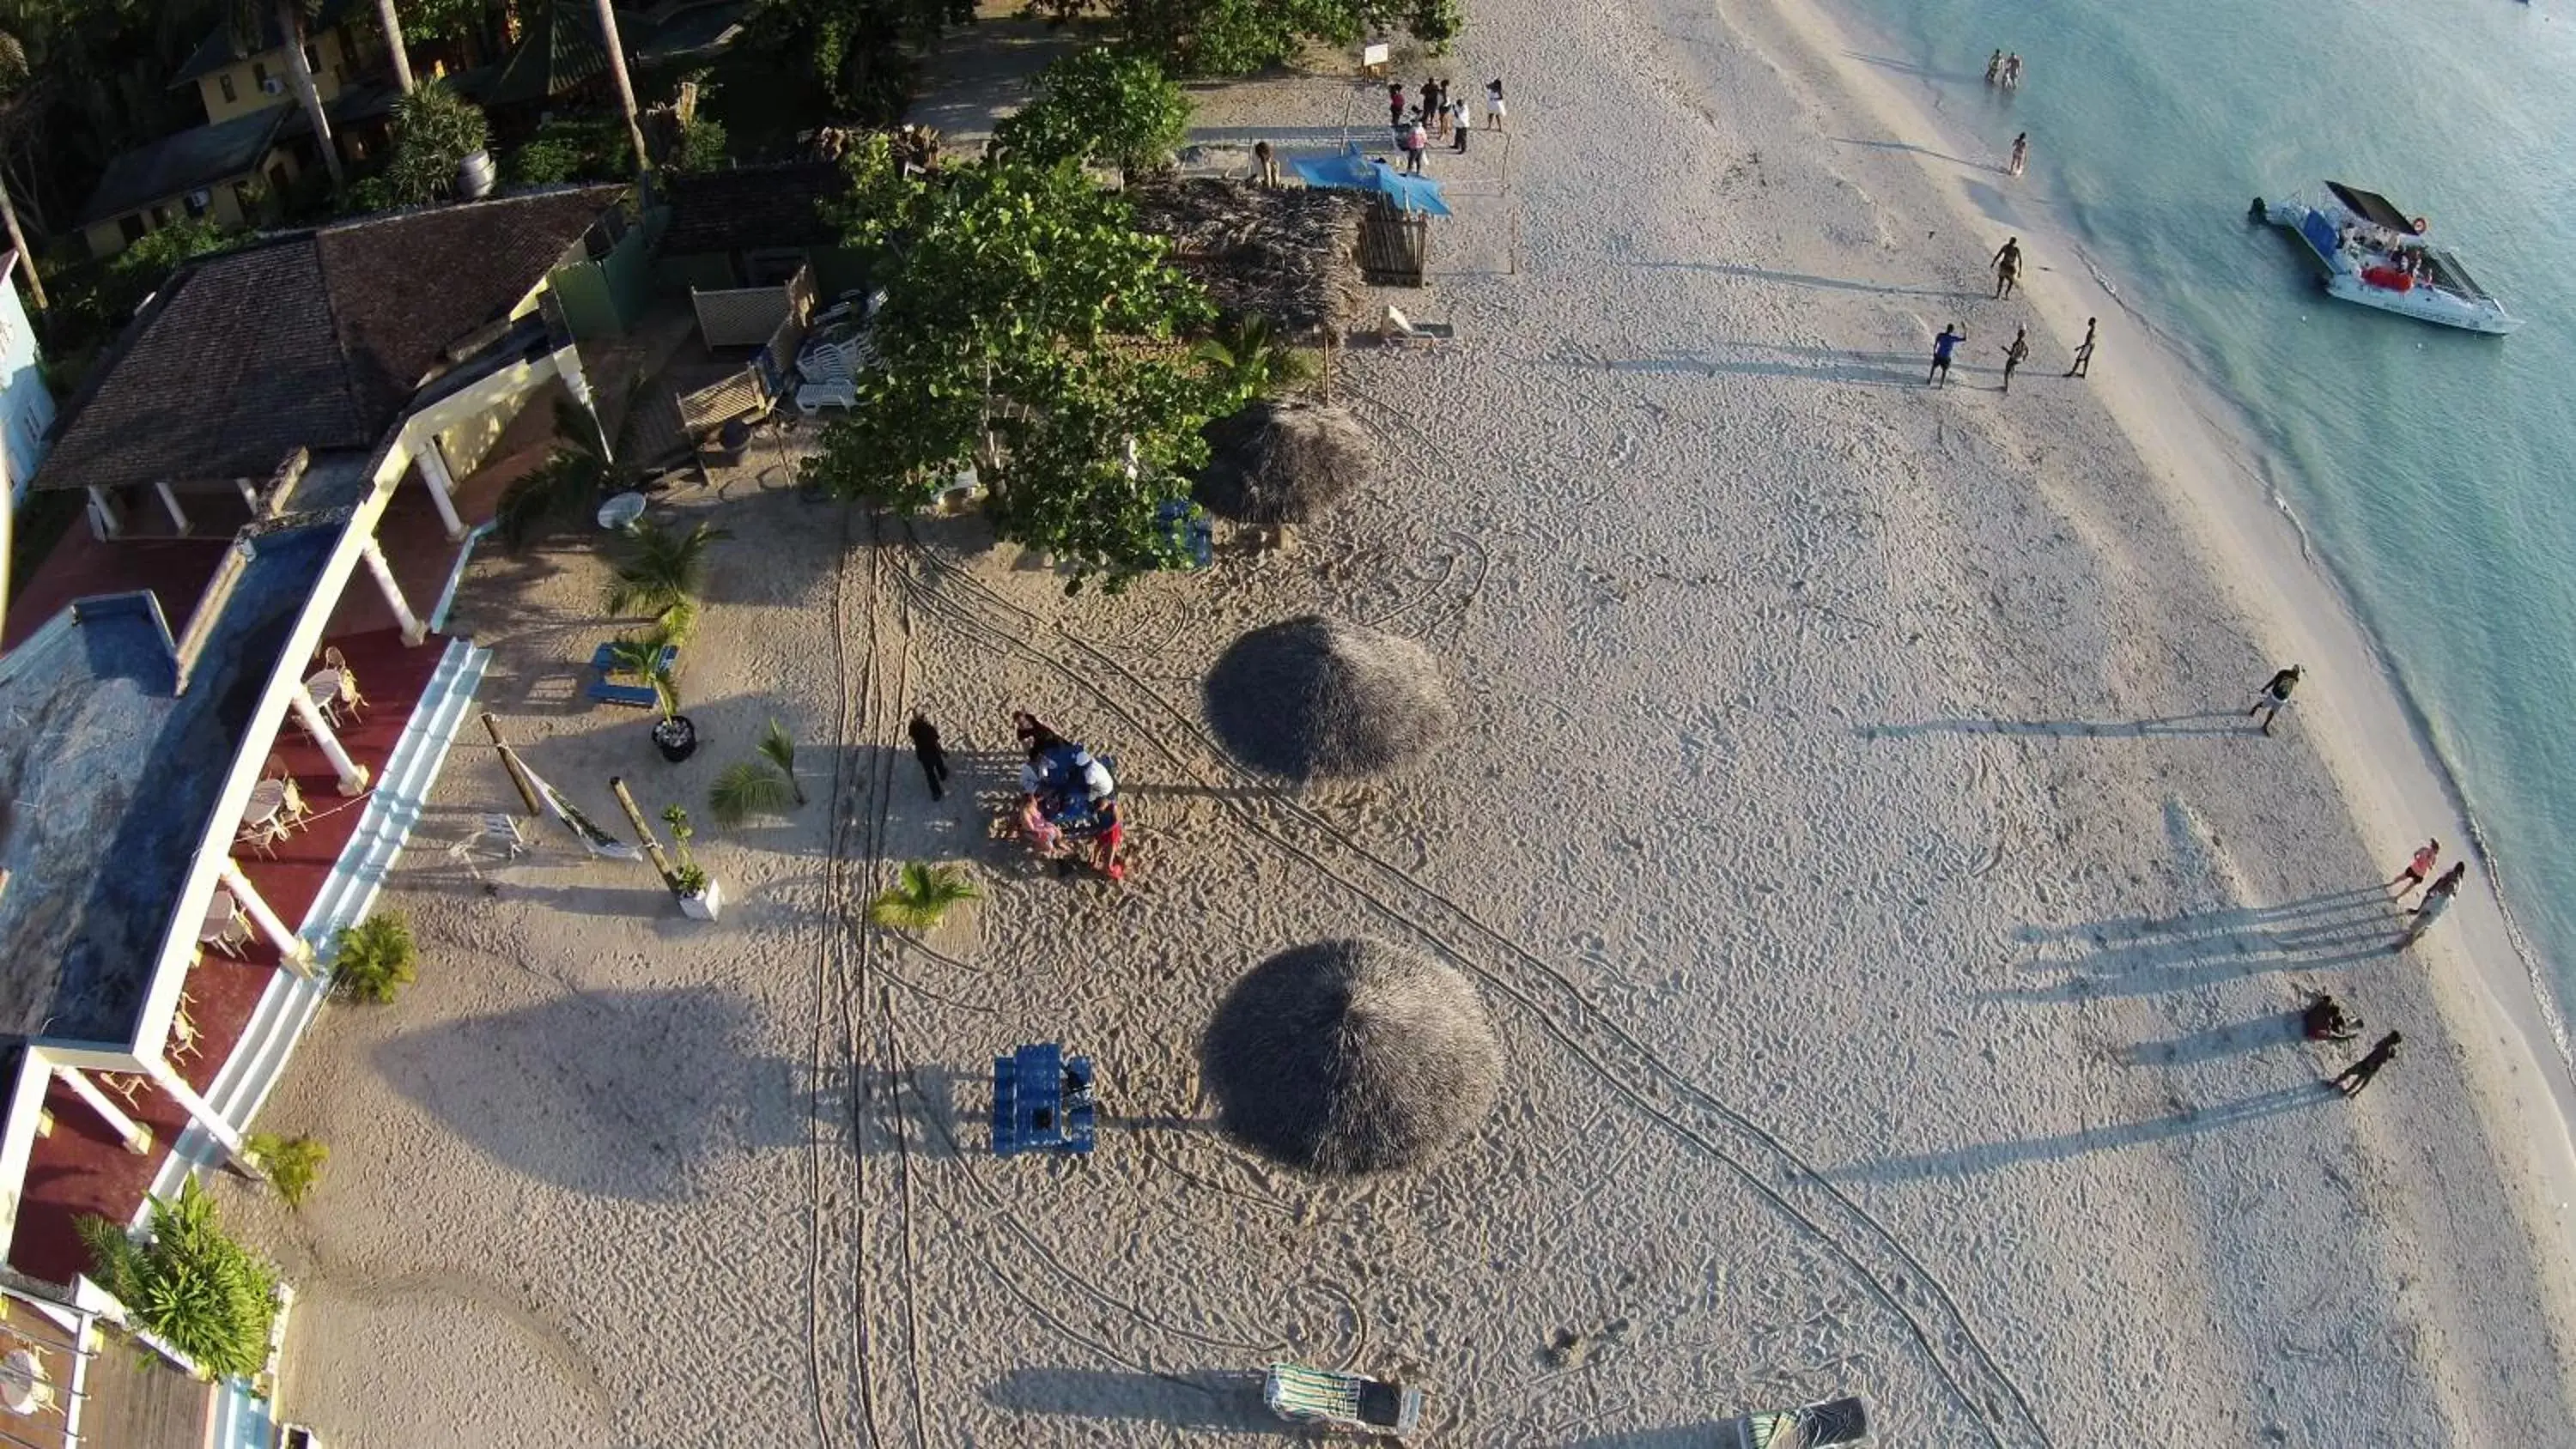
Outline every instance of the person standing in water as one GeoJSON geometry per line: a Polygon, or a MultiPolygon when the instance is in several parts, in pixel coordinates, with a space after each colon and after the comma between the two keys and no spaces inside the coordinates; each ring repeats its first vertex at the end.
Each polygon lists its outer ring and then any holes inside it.
{"type": "Polygon", "coordinates": [[[2027,133],[2018,133],[2011,147],[2008,165],[2008,174],[2017,178],[2024,174],[2029,148],[2027,133]]]}
{"type": "Polygon", "coordinates": [[[2023,63],[2017,53],[2009,53],[2005,59],[2001,79],[2002,87],[2008,90],[2017,90],[2022,81],[2023,63]]]}
{"type": "Polygon", "coordinates": [[[2391,1031],[2384,1036],[2361,1058],[2331,1080],[2329,1086],[2346,1098],[2357,1096],[2396,1055],[2402,1042],[2402,1032],[2391,1031]]]}
{"type": "Polygon", "coordinates": [[[2274,718],[2290,704],[2292,692],[2303,675],[2303,666],[2293,665],[2276,672],[2262,689],[2254,706],[2247,711],[2248,717],[2262,713],[2261,733],[2271,735],[2274,718]]]}
{"type": "Polygon", "coordinates": [[[1997,85],[2002,69],[2004,53],[2000,48],[1992,52],[1984,74],[1984,83],[1990,87],[1997,85]]]}
{"type": "Polygon", "coordinates": [[[2089,376],[2089,366],[2095,347],[2098,318],[2088,318],[2087,329],[2083,339],[2074,353],[2072,364],[2065,375],[2073,379],[2089,376]]]}
{"type": "Polygon", "coordinates": [[[1945,386],[1955,347],[1966,335],[1956,322],[1952,322],[1935,338],[1935,349],[1925,384],[1945,386]]]}
{"type": "Polygon", "coordinates": [[[2008,395],[2012,375],[2017,368],[2030,354],[2026,326],[2018,329],[2011,343],[2004,351],[2004,364],[2002,384],[1999,391],[2008,395]]]}
{"type": "Polygon", "coordinates": [[[2010,295],[2016,286],[2022,263],[2022,256],[2017,237],[2010,237],[1994,257],[1993,262],[1997,278],[1995,298],[2000,299],[2010,295]]]}

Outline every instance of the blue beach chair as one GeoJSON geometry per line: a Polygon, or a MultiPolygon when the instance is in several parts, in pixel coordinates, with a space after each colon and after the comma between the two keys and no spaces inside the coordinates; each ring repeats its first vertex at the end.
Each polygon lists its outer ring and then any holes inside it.
{"type": "MultiPolygon", "coordinates": [[[[593,701],[653,709],[658,703],[657,693],[649,681],[635,684],[618,684],[613,645],[604,643],[596,649],[590,663],[599,676],[588,688],[587,693],[593,701]]],[[[664,645],[658,656],[660,666],[666,670],[675,666],[678,650],[677,645],[664,645]]]]}
{"type": "Polygon", "coordinates": [[[1021,1045],[1012,1056],[994,1058],[993,1151],[1003,1157],[1034,1151],[1086,1154],[1094,1147],[1096,1116],[1092,1064],[1087,1057],[1065,1057],[1059,1044],[1021,1045]]]}

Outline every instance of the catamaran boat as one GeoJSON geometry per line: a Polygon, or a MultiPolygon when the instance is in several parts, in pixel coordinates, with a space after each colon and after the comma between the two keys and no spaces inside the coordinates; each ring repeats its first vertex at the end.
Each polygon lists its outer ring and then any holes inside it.
{"type": "Polygon", "coordinates": [[[2454,253],[2424,240],[2428,227],[2424,217],[2409,217],[2381,194],[2327,181],[2325,197],[2267,204],[2257,197],[2253,217],[2290,230],[2323,263],[2327,292],[2336,298],[2438,324],[2495,335],[2508,333],[2523,325],[2469,275],[2454,253]]]}

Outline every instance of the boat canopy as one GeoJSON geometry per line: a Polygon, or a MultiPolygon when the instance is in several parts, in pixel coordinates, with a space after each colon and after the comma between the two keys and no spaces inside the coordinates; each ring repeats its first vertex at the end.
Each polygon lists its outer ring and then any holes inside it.
{"type": "Polygon", "coordinates": [[[2383,195],[2329,180],[2326,187],[2355,215],[2379,227],[2402,234],[2415,235],[2414,223],[2383,195]]]}

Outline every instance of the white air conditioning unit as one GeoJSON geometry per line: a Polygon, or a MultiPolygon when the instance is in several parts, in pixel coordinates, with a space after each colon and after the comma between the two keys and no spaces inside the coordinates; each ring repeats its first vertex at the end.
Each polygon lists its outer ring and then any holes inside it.
{"type": "Polygon", "coordinates": [[[285,83],[283,79],[278,77],[269,77],[262,80],[261,87],[264,92],[273,95],[282,94],[285,89],[285,83]]]}

